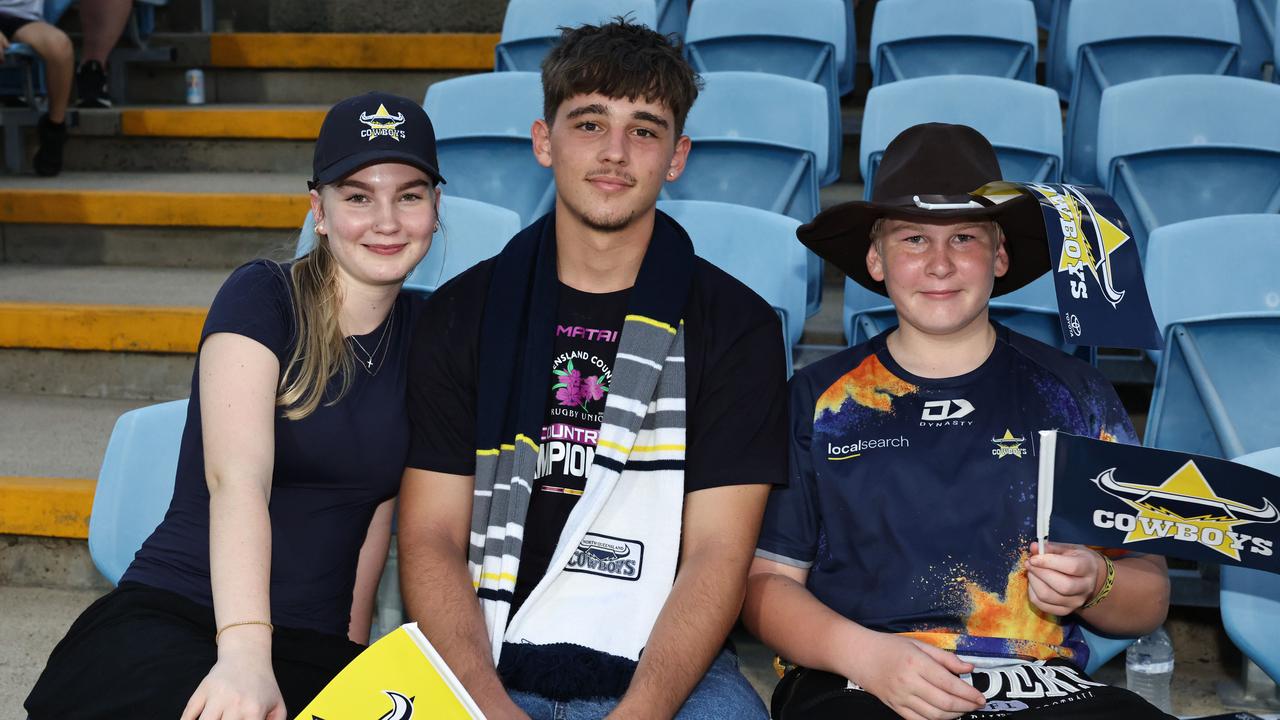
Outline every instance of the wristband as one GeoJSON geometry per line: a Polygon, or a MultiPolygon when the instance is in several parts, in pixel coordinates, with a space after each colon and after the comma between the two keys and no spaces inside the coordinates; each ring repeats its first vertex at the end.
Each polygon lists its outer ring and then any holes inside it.
{"type": "Polygon", "coordinates": [[[1113,561],[1105,554],[1099,553],[1104,561],[1106,568],[1106,574],[1102,586],[1094,596],[1085,604],[1080,609],[1089,609],[1097,605],[1109,595],[1113,588],[1116,570],[1113,561]]]}

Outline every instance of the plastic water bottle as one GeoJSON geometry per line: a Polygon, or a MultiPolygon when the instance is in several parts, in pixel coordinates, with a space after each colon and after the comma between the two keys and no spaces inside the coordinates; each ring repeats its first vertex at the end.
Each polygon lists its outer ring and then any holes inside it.
{"type": "Polygon", "coordinates": [[[1170,690],[1174,667],[1174,655],[1172,643],[1165,629],[1161,627],[1149,635],[1139,639],[1126,650],[1126,673],[1127,687],[1164,712],[1171,713],[1171,701],[1170,690]]]}

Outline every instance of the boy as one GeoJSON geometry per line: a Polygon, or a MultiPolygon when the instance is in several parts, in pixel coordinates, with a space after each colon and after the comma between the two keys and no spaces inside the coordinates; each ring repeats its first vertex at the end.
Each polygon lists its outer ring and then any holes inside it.
{"type": "Polygon", "coordinates": [[[498,257],[477,265],[436,292],[416,333],[408,387],[413,439],[400,499],[401,577],[407,608],[489,718],[766,718],[765,709],[723,645],[743,600],[745,577],[769,485],[785,474],[784,367],[777,316],[757,295],[695,255],[685,231],[654,207],[662,185],[679,177],[691,145],[681,128],[698,91],[696,74],[666,39],[643,26],[620,21],[568,30],[543,64],[544,118],[532,126],[534,156],[555,173],[556,209],[514,237],[498,257]]]}
{"type": "Polygon", "coordinates": [[[988,300],[1029,283],[1049,268],[1041,211],[1029,198],[992,208],[972,201],[968,193],[1000,177],[998,161],[988,141],[969,127],[928,123],[908,129],[887,146],[870,202],[852,202],[826,211],[796,232],[804,243],[867,288],[890,298],[898,314],[899,327],[802,369],[792,380],[789,486],[772,493],[750,574],[744,619],[751,630],[795,666],[784,676],[773,696],[773,718],[991,718],[1167,717],[1129,692],[1095,684],[1082,673],[1088,656],[1078,623],[1121,635],[1143,635],[1161,624],[1168,608],[1168,584],[1163,557],[1129,555],[1114,560],[1084,546],[1049,543],[1042,557],[1034,540],[1037,431],[1051,428],[1126,442],[1137,440],[1115,392],[1091,366],[989,321],[988,300]]]}

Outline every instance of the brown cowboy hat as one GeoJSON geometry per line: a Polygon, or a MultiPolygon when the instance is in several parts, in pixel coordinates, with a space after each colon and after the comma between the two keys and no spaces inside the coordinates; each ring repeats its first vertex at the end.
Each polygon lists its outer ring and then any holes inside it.
{"type": "Polygon", "coordinates": [[[884,283],[875,281],[868,272],[866,258],[871,241],[870,230],[877,219],[887,217],[910,219],[985,218],[998,222],[1004,232],[1009,268],[1004,276],[995,278],[992,297],[1006,294],[1029,283],[1051,268],[1040,204],[1028,196],[997,204],[985,198],[969,194],[987,183],[1002,179],[997,157],[988,140],[971,127],[929,122],[906,129],[889,143],[875,177],[871,200],[848,202],[822,211],[812,221],[797,228],[796,234],[802,243],[867,289],[882,295],[888,295],[884,283]]]}

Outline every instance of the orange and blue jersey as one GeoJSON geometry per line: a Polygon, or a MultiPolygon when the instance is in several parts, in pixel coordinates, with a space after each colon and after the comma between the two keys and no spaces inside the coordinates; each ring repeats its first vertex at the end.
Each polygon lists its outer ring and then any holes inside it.
{"type": "Polygon", "coordinates": [[[1114,389],[1094,367],[996,324],[997,340],[990,356],[978,369],[957,377],[938,379],[914,376],[894,362],[882,335],[801,369],[791,381],[790,484],[772,491],[756,555],[808,570],[807,588],[821,601],[844,616],[872,629],[902,634],[967,655],[1043,660],[1060,658],[1085,666],[1088,650],[1073,619],[1044,615],[1028,600],[1026,561],[1034,537],[1039,431],[1051,429],[1136,444],[1135,433],[1114,389]]]}

